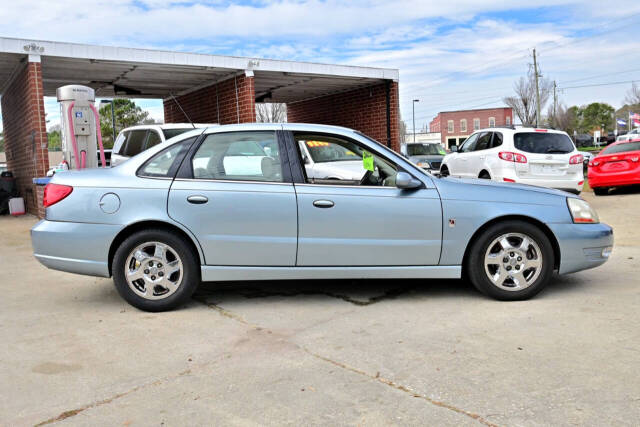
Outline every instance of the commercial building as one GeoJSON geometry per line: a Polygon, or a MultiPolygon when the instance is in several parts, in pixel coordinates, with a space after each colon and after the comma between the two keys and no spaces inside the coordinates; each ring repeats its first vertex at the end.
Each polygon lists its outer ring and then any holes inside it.
{"type": "Polygon", "coordinates": [[[7,38],[0,37],[0,90],[5,143],[8,167],[16,175],[18,188],[30,213],[37,213],[37,190],[31,179],[45,174],[49,168],[45,112],[43,96],[54,96],[58,87],[70,84],[78,84],[92,87],[98,97],[163,98],[165,122],[186,122],[188,117],[193,122],[229,124],[256,121],[255,104],[262,102],[287,103],[289,122],[309,122],[345,126],[359,130],[399,152],[398,70],[376,68],[212,55],[7,38]]]}
{"type": "Polygon", "coordinates": [[[429,130],[432,132],[441,132],[441,142],[448,150],[451,145],[459,145],[466,140],[466,138],[476,130],[486,128],[500,126],[511,126],[513,123],[513,111],[511,107],[501,107],[499,108],[477,109],[441,112],[429,123],[429,130]]]}

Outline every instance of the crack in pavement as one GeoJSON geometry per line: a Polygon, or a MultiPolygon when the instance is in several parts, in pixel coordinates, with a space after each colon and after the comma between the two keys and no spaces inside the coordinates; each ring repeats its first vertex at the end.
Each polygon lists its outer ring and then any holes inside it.
{"type": "Polygon", "coordinates": [[[108,404],[118,399],[128,395],[146,387],[158,385],[162,383],[191,373],[191,369],[188,369],[177,374],[163,378],[144,384],[136,386],[127,391],[119,393],[108,398],[93,402],[75,409],[64,411],[58,415],[42,422],[35,424],[35,427],[43,426],[64,420],[73,417],[86,410],[108,404]]]}
{"type": "MultiPolygon", "coordinates": [[[[388,290],[382,294],[364,299],[356,299],[347,295],[318,290],[298,290],[289,292],[285,291],[270,291],[258,288],[238,288],[233,290],[247,299],[258,298],[262,298],[279,296],[286,297],[292,297],[304,295],[323,295],[345,301],[358,306],[365,306],[377,303],[383,300],[395,298],[414,289],[411,287],[402,287],[388,290]]],[[[197,299],[199,295],[195,295],[193,299],[197,299]]]]}
{"type": "MultiPolygon", "coordinates": [[[[327,357],[314,352],[303,346],[296,343],[290,342],[290,343],[311,356],[340,368],[381,383],[408,394],[415,398],[419,398],[433,405],[471,418],[486,426],[493,427],[499,427],[498,425],[491,422],[484,417],[480,415],[457,407],[449,403],[431,398],[425,395],[413,390],[408,386],[396,383],[393,380],[382,377],[378,373],[374,375],[358,368],[339,362],[327,357]]],[[[200,302],[224,316],[250,327],[259,331],[270,330],[248,321],[241,316],[223,308],[215,303],[207,302],[205,298],[199,298],[193,297],[196,301],[200,302]]]]}

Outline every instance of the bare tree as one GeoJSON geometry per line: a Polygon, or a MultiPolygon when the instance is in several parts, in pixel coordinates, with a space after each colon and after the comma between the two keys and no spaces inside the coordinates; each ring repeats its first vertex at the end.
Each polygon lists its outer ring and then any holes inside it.
{"type": "MultiPolygon", "coordinates": [[[[526,77],[522,77],[514,83],[515,96],[502,98],[504,102],[513,109],[523,125],[528,126],[536,125],[536,103],[535,80],[534,72],[530,71],[526,77]]],[[[553,84],[550,80],[543,78],[539,78],[540,104],[540,109],[544,108],[553,90],[553,84]]]]}
{"type": "Polygon", "coordinates": [[[286,122],[287,118],[287,113],[286,104],[282,103],[256,103],[256,121],[262,123],[277,123],[286,122]]]}
{"type": "Polygon", "coordinates": [[[632,105],[640,105],[640,86],[636,85],[636,83],[633,83],[632,86],[627,93],[625,100],[625,103],[632,105]]]}

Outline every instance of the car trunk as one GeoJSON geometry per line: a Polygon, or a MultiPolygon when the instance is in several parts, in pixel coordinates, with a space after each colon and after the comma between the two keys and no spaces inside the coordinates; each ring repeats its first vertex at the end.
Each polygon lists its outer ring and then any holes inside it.
{"type": "Polygon", "coordinates": [[[602,173],[609,173],[613,174],[634,172],[640,169],[640,151],[633,151],[631,152],[624,152],[607,155],[599,156],[594,159],[590,167],[595,171],[602,173]]]}

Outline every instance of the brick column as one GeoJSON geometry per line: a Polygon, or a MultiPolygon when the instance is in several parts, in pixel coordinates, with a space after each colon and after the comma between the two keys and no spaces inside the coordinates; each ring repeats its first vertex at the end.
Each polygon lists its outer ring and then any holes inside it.
{"type": "Polygon", "coordinates": [[[325,124],[343,126],[358,130],[399,152],[399,131],[398,120],[399,116],[398,83],[393,80],[382,83],[350,91],[287,104],[287,116],[289,122],[325,124]]]}
{"type": "MultiPolygon", "coordinates": [[[[244,74],[235,76],[225,80],[193,91],[177,97],[178,102],[193,123],[215,123],[224,124],[247,123],[255,122],[255,90],[253,74],[249,71],[244,74]]],[[[168,98],[163,101],[165,123],[180,123],[189,121],[173,98],[168,98]]]]}
{"type": "Polygon", "coordinates": [[[46,126],[43,96],[43,87],[40,60],[39,56],[29,55],[28,60],[17,69],[4,91],[1,98],[1,103],[6,156],[8,169],[14,173],[20,195],[24,198],[27,212],[38,215],[37,189],[33,183],[33,178],[45,176],[49,168],[46,126]]]}

